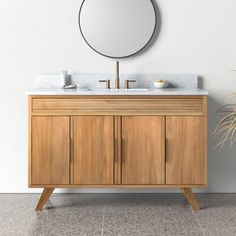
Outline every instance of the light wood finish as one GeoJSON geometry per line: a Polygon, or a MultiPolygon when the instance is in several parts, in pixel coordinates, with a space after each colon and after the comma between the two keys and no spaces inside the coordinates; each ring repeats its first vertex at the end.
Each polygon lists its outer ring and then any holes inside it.
{"type": "Polygon", "coordinates": [[[190,188],[183,188],[182,191],[183,189],[183,193],[186,199],[192,207],[194,211],[195,210],[199,210],[200,208],[196,199],[190,188]]]}
{"type": "Polygon", "coordinates": [[[32,133],[31,150],[31,184],[69,184],[69,156],[70,152],[69,135],[69,117],[32,117],[32,125],[31,129],[32,133]]]}
{"type": "Polygon", "coordinates": [[[204,111],[204,115],[203,117],[204,121],[203,126],[204,137],[202,141],[203,148],[204,152],[204,168],[205,172],[204,174],[205,180],[204,178],[204,183],[207,187],[208,181],[207,177],[208,167],[208,163],[207,159],[208,153],[208,98],[209,97],[205,96],[203,98],[204,111]]]}
{"type": "Polygon", "coordinates": [[[114,153],[115,157],[114,161],[115,167],[114,184],[121,184],[121,118],[120,116],[116,116],[115,119],[115,126],[114,124],[115,132],[115,145],[114,143],[115,151],[114,153]]]}
{"type": "Polygon", "coordinates": [[[74,135],[73,140],[74,151],[73,160],[73,171],[74,175],[73,184],[113,184],[114,158],[114,118],[111,116],[77,116],[73,118],[73,131],[74,135]]]}
{"type": "Polygon", "coordinates": [[[76,184],[71,184],[69,185],[30,185],[31,188],[41,188],[45,187],[50,188],[48,187],[63,188],[127,188],[131,189],[144,188],[151,189],[160,188],[164,189],[169,188],[173,188],[177,189],[182,188],[206,188],[206,185],[182,185],[178,184],[174,185],[160,184],[152,184],[148,185],[144,184],[136,184],[134,185],[130,184],[131,185],[125,184],[105,184],[107,185],[95,184],[91,185],[86,184],[82,185],[76,184]]]}
{"type": "Polygon", "coordinates": [[[70,184],[73,184],[74,168],[74,164],[73,166],[74,162],[73,160],[74,156],[74,145],[73,147],[74,141],[74,126],[73,117],[70,117],[70,184]]]}
{"type": "Polygon", "coordinates": [[[28,98],[28,186],[30,187],[32,181],[31,180],[32,175],[31,174],[31,154],[32,144],[31,146],[32,139],[32,135],[31,126],[32,126],[31,122],[32,114],[31,116],[32,102],[32,98],[30,95],[28,98]]]}
{"type": "Polygon", "coordinates": [[[191,188],[206,188],[207,184],[207,96],[29,96],[29,110],[29,187],[36,188],[45,187],[36,209],[42,209],[54,188],[139,188],[182,188],[186,198],[195,210],[200,209],[192,192],[191,188]]]}
{"type": "Polygon", "coordinates": [[[204,110],[203,105],[203,96],[168,96],[157,97],[141,96],[133,96],[127,97],[125,96],[121,98],[117,96],[105,96],[107,97],[98,96],[86,98],[82,97],[73,97],[73,98],[64,96],[56,98],[47,98],[43,97],[33,97],[32,104],[32,113],[35,115],[82,115],[152,115],[194,115],[198,116],[203,115],[204,110]]]}
{"type": "Polygon", "coordinates": [[[206,184],[205,181],[206,177],[205,176],[205,148],[204,141],[205,143],[204,124],[204,117],[186,117],[171,116],[166,118],[166,184],[206,184]]]}
{"type": "Polygon", "coordinates": [[[54,188],[44,188],[43,193],[41,195],[35,210],[42,210],[42,209],[47,201],[54,190],[54,188]]]}
{"type": "Polygon", "coordinates": [[[150,116],[129,116],[127,117],[122,117],[122,184],[164,184],[165,180],[164,142],[165,138],[165,127],[165,121],[164,117],[150,116]]]}

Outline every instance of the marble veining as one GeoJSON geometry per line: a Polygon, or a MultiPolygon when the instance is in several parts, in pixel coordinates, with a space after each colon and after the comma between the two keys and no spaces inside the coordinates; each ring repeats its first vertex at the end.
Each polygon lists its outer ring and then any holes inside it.
{"type": "MultiPolygon", "coordinates": [[[[156,80],[165,80],[169,82],[169,88],[188,88],[192,89],[195,88],[199,88],[199,79],[197,75],[183,75],[153,74],[121,74],[120,77],[120,84],[122,88],[124,88],[125,80],[129,79],[130,80],[136,80],[136,83],[129,84],[131,88],[154,88],[153,82],[156,80]]],[[[111,83],[111,88],[114,88],[115,76],[114,74],[72,74],[71,77],[71,81],[80,85],[80,88],[102,88],[105,86],[97,81],[101,80],[106,80],[110,79],[111,83]]]]}
{"type": "Polygon", "coordinates": [[[35,82],[35,88],[31,89],[27,91],[27,95],[61,95],[59,96],[68,95],[114,95],[118,96],[123,95],[208,95],[208,91],[203,89],[199,89],[199,79],[197,75],[174,75],[142,74],[120,74],[120,80],[121,88],[124,88],[124,83],[126,79],[136,80],[136,83],[131,83],[131,88],[146,88],[149,90],[145,91],[116,90],[114,89],[108,90],[104,89],[104,84],[99,83],[99,80],[105,80],[110,79],[111,83],[111,88],[114,88],[115,79],[113,74],[80,74],[71,74],[69,78],[69,83],[74,83],[80,86],[76,89],[63,89],[61,85],[58,81],[59,80],[60,82],[61,74],[49,75],[39,75],[35,82]],[[162,80],[160,79],[169,81],[169,88],[161,89],[155,89],[153,82],[156,80],[162,80]]]}
{"type": "MultiPolygon", "coordinates": [[[[169,82],[169,88],[199,88],[199,77],[196,75],[167,74],[120,74],[120,82],[121,88],[124,88],[124,84],[126,79],[132,80],[136,80],[136,83],[130,84],[131,88],[154,88],[153,82],[156,80],[165,80],[169,82]]],[[[69,75],[68,82],[73,83],[79,84],[79,87],[84,89],[93,88],[104,88],[104,84],[99,83],[99,80],[111,80],[111,88],[115,87],[114,83],[115,83],[115,74],[81,73],[75,73],[69,75]]],[[[36,77],[35,83],[34,81],[34,86],[38,88],[62,88],[63,79],[61,74],[41,74],[36,77]]]]}

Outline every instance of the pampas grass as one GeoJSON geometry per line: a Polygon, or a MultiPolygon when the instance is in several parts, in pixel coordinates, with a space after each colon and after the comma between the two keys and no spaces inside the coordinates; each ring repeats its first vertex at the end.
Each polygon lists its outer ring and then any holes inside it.
{"type": "Polygon", "coordinates": [[[223,147],[228,142],[231,148],[232,146],[236,140],[236,103],[233,102],[233,100],[236,100],[236,94],[235,92],[232,96],[231,103],[225,105],[221,107],[220,108],[217,112],[216,114],[220,116],[221,116],[221,120],[217,123],[216,127],[213,133],[217,136],[221,137],[220,138],[218,144],[217,143],[216,147],[223,147]]]}

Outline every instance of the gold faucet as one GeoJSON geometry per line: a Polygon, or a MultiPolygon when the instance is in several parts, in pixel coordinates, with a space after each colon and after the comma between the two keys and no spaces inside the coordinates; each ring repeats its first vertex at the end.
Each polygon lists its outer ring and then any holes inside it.
{"type": "Polygon", "coordinates": [[[106,84],[106,89],[110,89],[110,80],[99,80],[99,82],[107,83],[106,84]]]}
{"type": "Polygon", "coordinates": [[[136,80],[125,80],[125,89],[129,89],[130,88],[129,85],[130,82],[136,82],[136,80]]]}
{"type": "Polygon", "coordinates": [[[115,84],[115,88],[118,89],[120,88],[120,84],[119,71],[119,61],[117,61],[116,64],[116,73],[115,84]]]}

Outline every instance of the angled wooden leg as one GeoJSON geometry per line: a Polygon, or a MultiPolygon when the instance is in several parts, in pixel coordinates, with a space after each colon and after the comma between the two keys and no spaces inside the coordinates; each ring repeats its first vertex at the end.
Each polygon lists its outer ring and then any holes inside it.
{"type": "Polygon", "coordinates": [[[56,188],[44,188],[43,193],[41,195],[35,210],[42,210],[42,209],[47,201],[54,190],[56,188]]]}
{"type": "Polygon", "coordinates": [[[186,199],[192,207],[194,211],[195,210],[199,210],[200,208],[196,199],[193,193],[192,192],[191,188],[183,188],[182,191],[183,189],[183,193],[186,199]]]}

